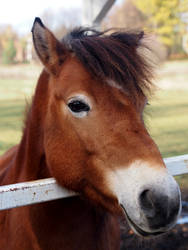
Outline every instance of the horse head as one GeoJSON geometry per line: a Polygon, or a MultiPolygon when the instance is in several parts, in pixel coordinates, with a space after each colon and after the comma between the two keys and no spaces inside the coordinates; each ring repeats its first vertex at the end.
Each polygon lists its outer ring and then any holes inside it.
{"type": "Polygon", "coordinates": [[[44,147],[47,164],[50,172],[62,186],[80,193],[95,205],[108,211],[115,215],[122,215],[126,217],[130,225],[137,234],[145,236],[155,235],[167,231],[175,224],[180,212],[180,192],[177,183],[167,170],[160,153],[156,145],[146,130],[143,119],[143,113],[147,100],[147,96],[152,86],[150,82],[151,78],[150,68],[140,51],[144,37],[143,33],[133,34],[124,32],[108,34],[91,30],[76,29],[67,35],[62,41],[58,41],[55,37],[43,24],[38,17],[34,23],[32,31],[35,49],[49,76],[48,93],[48,104],[44,116],[44,147]]]}

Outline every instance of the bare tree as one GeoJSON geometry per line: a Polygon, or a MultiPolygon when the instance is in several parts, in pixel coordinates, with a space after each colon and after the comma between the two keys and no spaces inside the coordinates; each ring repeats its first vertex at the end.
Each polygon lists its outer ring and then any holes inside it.
{"type": "Polygon", "coordinates": [[[143,28],[145,19],[144,15],[141,12],[133,3],[131,0],[125,0],[121,5],[114,8],[110,15],[108,15],[104,23],[105,27],[111,27],[124,28],[130,30],[138,30],[143,28]]]}
{"type": "Polygon", "coordinates": [[[62,8],[57,11],[54,11],[50,9],[46,9],[42,14],[41,16],[45,25],[46,25],[53,30],[56,36],[60,39],[61,39],[66,32],[70,29],[81,24],[81,10],[76,8],[66,9],[65,9],[62,8]]]}

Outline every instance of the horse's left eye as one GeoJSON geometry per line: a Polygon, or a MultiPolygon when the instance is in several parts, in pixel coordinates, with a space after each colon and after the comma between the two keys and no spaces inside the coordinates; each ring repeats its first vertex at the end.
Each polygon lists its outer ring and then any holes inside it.
{"type": "Polygon", "coordinates": [[[90,110],[90,109],[89,105],[84,102],[81,100],[73,100],[69,102],[68,105],[69,108],[73,114],[77,117],[84,117],[90,110]]]}
{"type": "Polygon", "coordinates": [[[74,112],[79,113],[77,112],[87,111],[87,113],[90,109],[89,106],[81,101],[76,100],[71,102],[68,104],[68,105],[70,109],[74,112]]]}

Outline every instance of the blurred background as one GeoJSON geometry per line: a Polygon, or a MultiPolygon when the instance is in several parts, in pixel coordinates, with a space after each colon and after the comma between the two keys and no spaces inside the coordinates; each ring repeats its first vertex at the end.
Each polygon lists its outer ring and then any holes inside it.
{"type": "MultiPolygon", "coordinates": [[[[157,87],[156,95],[150,100],[150,104],[147,108],[146,123],[151,135],[159,147],[163,157],[167,157],[188,154],[188,0],[75,0],[52,0],[39,0],[25,1],[19,0],[15,1],[8,0],[1,2],[0,15],[0,155],[4,153],[7,149],[19,142],[22,132],[22,125],[26,103],[30,102],[42,67],[34,51],[32,41],[31,32],[32,24],[35,16],[39,16],[43,21],[55,34],[60,39],[64,34],[73,27],[83,25],[93,25],[98,29],[102,30],[114,27],[129,30],[143,30],[149,35],[152,48],[158,58],[157,62],[155,83],[157,87]]],[[[125,231],[122,237],[122,249],[188,249],[188,225],[184,219],[183,223],[179,223],[172,233],[154,243],[147,243],[138,240],[132,233],[132,231],[125,231]],[[129,239],[127,245],[124,244],[125,240],[129,239]],[[173,241],[170,239],[173,235],[173,241]]],[[[188,223],[188,202],[188,176],[176,177],[182,188],[184,203],[184,213],[188,223]]]]}

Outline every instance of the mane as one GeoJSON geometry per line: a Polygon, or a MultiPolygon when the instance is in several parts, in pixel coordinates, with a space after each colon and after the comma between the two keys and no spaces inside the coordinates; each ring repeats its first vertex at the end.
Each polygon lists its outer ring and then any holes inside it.
{"type": "Polygon", "coordinates": [[[124,89],[125,93],[131,98],[133,102],[137,105],[141,96],[147,97],[151,92],[153,84],[152,83],[152,68],[144,56],[138,52],[140,48],[145,47],[142,41],[144,37],[144,32],[114,32],[109,35],[109,30],[102,32],[88,28],[76,28],[66,35],[62,40],[62,41],[76,56],[88,71],[95,77],[97,77],[105,81],[108,80],[112,80],[124,89]]]}

